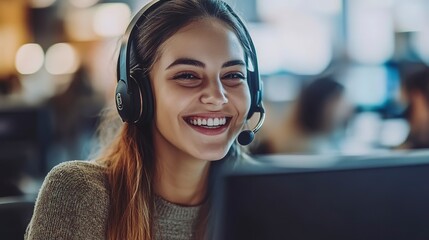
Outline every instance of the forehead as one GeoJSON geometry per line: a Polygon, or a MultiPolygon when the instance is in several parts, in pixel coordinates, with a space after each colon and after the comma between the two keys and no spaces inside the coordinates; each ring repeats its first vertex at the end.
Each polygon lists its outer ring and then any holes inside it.
{"type": "Polygon", "coordinates": [[[160,49],[160,58],[165,60],[167,59],[181,57],[189,57],[197,59],[219,59],[220,61],[224,61],[234,59],[240,59],[244,61],[244,50],[239,40],[233,31],[224,23],[216,19],[207,18],[192,22],[181,29],[163,43],[160,49]]]}

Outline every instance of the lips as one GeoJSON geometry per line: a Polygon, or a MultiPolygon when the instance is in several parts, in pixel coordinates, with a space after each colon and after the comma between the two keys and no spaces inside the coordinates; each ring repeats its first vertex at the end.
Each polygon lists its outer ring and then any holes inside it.
{"type": "Polygon", "coordinates": [[[209,116],[201,115],[193,115],[191,116],[187,116],[183,118],[188,125],[195,130],[203,134],[208,135],[215,135],[219,134],[223,132],[228,128],[230,121],[232,117],[224,115],[209,116]]]}

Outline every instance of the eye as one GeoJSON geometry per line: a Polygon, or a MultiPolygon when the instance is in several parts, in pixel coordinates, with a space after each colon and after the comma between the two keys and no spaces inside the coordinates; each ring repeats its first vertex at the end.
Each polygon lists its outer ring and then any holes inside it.
{"type": "Polygon", "coordinates": [[[175,80],[186,80],[199,79],[195,74],[191,73],[180,73],[176,75],[172,78],[175,80]]]}
{"type": "Polygon", "coordinates": [[[184,72],[174,75],[172,79],[176,81],[179,84],[186,87],[195,87],[200,85],[202,81],[202,80],[197,74],[190,72],[184,72]]]}
{"type": "Polygon", "coordinates": [[[229,73],[225,74],[222,78],[223,82],[228,86],[236,86],[242,83],[246,78],[242,73],[238,72],[232,72],[234,73],[229,73]]]}

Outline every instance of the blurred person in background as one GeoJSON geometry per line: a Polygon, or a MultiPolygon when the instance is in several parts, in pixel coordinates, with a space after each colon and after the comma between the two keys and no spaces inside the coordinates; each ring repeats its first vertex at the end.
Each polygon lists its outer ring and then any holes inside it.
{"type": "Polygon", "coordinates": [[[263,112],[262,104],[254,91],[259,84],[255,52],[246,28],[228,5],[220,0],[174,0],[160,2],[141,16],[139,21],[130,26],[135,30],[128,41],[136,47],[127,58],[120,54],[118,71],[121,80],[118,84],[116,99],[117,108],[126,124],[121,124],[117,117],[111,121],[107,121],[99,128],[108,135],[100,139],[108,142],[94,161],[71,161],[55,167],[47,176],[38,196],[33,216],[26,233],[27,239],[204,239],[210,211],[210,186],[216,176],[216,169],[225,165],[235,165],[247,158],[241,152],[236,140],[247,120],[255,112],[263,112]],[[125,77],[136,95],[134,104],[141,104],[139,96],[144,98],[143,102],[147,107],[142,114],[139,107],[125,104],[122,100],[127,95],[122,73],[126,65],[132,76],[125,77]],[[248,69],[248,64],[253,66],[255,70],[248,69]]]}
{"type": "Polygon", "coordinates": [[[346,123],[351,116],[353,109],[351,104],[345,96],[345,90],[344,86],[335,80],[329,77],[315,79],[302,88],[296,100],[288,110],[280,126],[272,127],[265,127],[258,143],[252,146],[250,151],[255,154],[313,154],[339,151],[338,142],[342,139],[336,139],[338,133],[344,130],[346,123]]]}
{"type": "Polygon", "coordinates": [[[409,74],[402,78],[401,91],[401,97],[407,107],[404,115],[409,124],[410,131],[405,141],[395,149],[416,149],[429,148],[429,67],[425,66],[409,74]]]}

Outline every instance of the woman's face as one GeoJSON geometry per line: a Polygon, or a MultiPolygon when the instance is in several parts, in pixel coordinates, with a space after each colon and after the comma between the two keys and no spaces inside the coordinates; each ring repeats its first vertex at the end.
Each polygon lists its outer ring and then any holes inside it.
{"type": "Polygon", "coordinates": [[[168,151],[179,156],[189,157],[206,160],[218,160],[225,156],[244,124],[250,107],[250,95],[246,77],[247,72],[246,68],[243,48],[235,34],[223,23],[218,20],[210,19],[204,19],[192,23],[182,28],[162,45],[159,57],[155,63],[150,73],[150,77],[155,100],[155,140],[156,148],[163,152],[168,151]]]}

